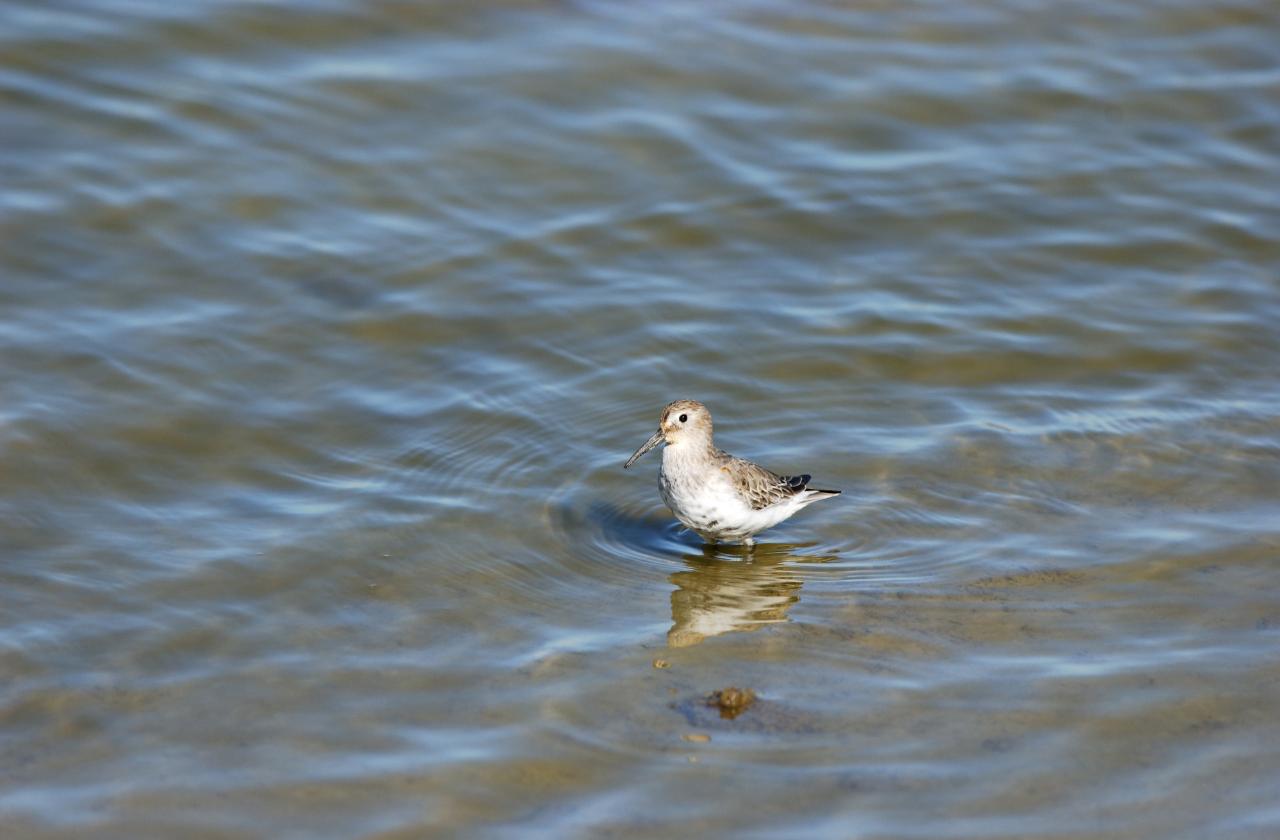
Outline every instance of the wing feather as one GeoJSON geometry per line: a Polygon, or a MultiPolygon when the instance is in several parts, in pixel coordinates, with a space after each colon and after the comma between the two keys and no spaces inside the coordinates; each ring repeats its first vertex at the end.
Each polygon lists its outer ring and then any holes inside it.
{"type": "Polygon", "coordinates": [[[811,475],[783,476],[766,469],[752,462],[718,451],[717,455],[723,469],[731,476],[740,495],[747,500],[752,509],[759,510],[769,507],[805,491],[811,475]]]}

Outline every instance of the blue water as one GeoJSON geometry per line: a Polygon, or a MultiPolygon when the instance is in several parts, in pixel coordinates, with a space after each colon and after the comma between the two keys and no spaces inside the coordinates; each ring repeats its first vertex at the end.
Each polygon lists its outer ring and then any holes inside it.
{"type": "Polygon", "coordinates": [[[1256,838],[1280,833],[1280,658],[1280,330],[1280,20],[1270,2],[718,3],[98,2],[0,3],[0,834],[6,837],[225,837],[616,836],[1256,838]],[[767,533],[755,553],[701,546],[660,504],[655,456],[621,471],[670,399],[705,401],[726,450],[845,491],[767,533]],[[730,685],[756,691],[755,705],[723,719],[704,697],[730,685]]]}

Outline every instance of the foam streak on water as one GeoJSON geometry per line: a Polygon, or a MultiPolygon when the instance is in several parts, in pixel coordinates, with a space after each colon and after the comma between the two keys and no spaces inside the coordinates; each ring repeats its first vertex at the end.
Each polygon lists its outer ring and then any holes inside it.
{"type": "Polygon", "coordinates": [[[5,837],[160,836],[399,837],[509,830],[559,836],[1258,837],[1280,833],[1280,659],[1280,180],[1280,20],[1270,2],[694,3],[127,2],[0,3],[0,833],[5,837]],[[725,449],[846,492],[775,529],[755,553],[706,548],[672,522],[656,495],[657,458],[620,468],[675,397],[706,401],[725,449]],[[730,721],[701,701],[729,684],[756,690],[758,702],[730,721]]]}

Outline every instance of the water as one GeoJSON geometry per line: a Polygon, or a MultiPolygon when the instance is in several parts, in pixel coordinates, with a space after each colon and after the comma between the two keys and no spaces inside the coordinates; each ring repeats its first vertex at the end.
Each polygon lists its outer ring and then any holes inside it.
{"type": "Polygon", "coordinates": [[[0,827],[5,837],[414,837],[428,835],[895,837],[1258,837],[1280,833],[1280,329],[1280,21],[1271,2],[699,3],[103,2],[0,3],[0,674],[0,827]],[[755,554],[705,548],[675,526],[657,497],[657,458],[619,468],[677,396],[705,400],[727,450],[846,491],[771,531],[755,554]],[[701,698],[733,684],[760,698],[740,717],[722,720],[701,698]]]}

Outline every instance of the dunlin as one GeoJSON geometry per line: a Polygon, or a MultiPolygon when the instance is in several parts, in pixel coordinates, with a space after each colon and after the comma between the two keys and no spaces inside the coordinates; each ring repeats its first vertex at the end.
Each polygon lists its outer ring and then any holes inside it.
{"type": "Polygon", "coordinates": [[[811,475],[781,476],[749,461],[729,455],[714,446],[711,414],[704,405],[694,400],[677,400],[666,406],[662,413],[658,431],[626,461],[624,469],[661,443],[666,443],[659,479],[660,494],[677,519],[708,542],[727,541],[754,546],[754,535],[781,522],[812,502],[838,495],[840,491],[807,488],[811,475]]]}

